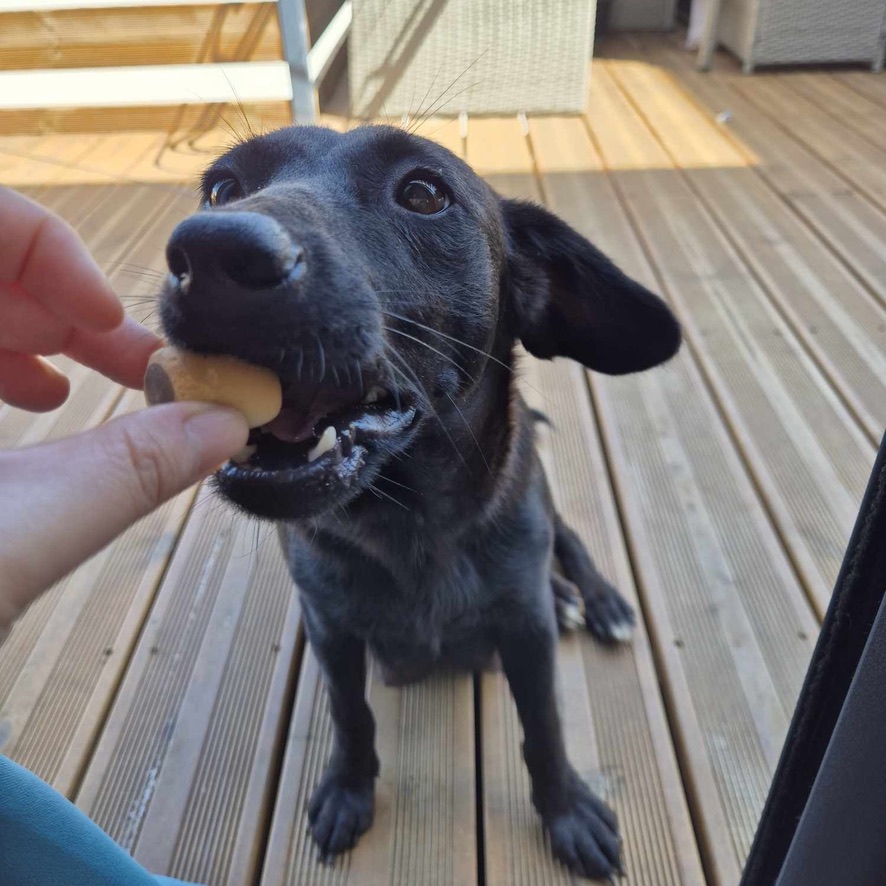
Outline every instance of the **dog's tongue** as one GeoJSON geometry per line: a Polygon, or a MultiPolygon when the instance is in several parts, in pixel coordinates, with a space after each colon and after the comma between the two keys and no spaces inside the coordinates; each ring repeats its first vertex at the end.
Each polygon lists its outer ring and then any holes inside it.
{"type": "Polygon", "coordinates": [[[305,413],[284,405],[277,417],[263,427],[264,430],[283,442],[297,443],[305,440],[313,436],[314,427],[322,417],[324,413],[315,411],[305,413]]]}
{"type": "Polygon", "coordinates": [[[309,389],[299,384],[295,383],[289,385],[284,392],[283,406],[278,416],[262,428],[283,442],[297,443],[313,437],[315,429],[324,417],[343,407],[351,405],[351,400],[345,392],[337,390],[323,389],[313,386],[309,389]]]}

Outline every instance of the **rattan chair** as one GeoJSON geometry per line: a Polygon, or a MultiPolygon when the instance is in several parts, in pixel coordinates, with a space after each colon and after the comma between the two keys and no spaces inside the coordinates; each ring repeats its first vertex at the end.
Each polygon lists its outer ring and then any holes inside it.
{"type": "Polygon", "coordinates": [[[588,63],[591,55],[595,0],[353,0],[353,20],[349,44],[349,83],[352,115],[360,118],[413,116],[422,112],[453,117],[464,111],[473,114],[544,113],[578,112],[584,110],[587,93],[588,63]]]}
{"type": "Polygon", "coordinates": [[[772,65],[839,63],[867,63],[875,70],[882,70],[886,48],[886,0],[708,0],[708,28],[699,55],[700,67],[707,67],[715,43],[719,42],[740,58],[746,73],[751,73],[757,66],[772,65]]]}

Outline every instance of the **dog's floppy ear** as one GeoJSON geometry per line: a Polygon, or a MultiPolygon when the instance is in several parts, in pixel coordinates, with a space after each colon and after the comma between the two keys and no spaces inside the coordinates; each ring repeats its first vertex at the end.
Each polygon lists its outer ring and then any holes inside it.
{"type": "Polygon", "coordinates": [[[680,325],[664,301],[621,272],[606,256],[559,218],[537,205],[519,201],[501,200],[508,244],[506,282],[512,330],[530,353],[542,358],[564,355],[596,371],[614,375],[641,371],[666,361],[678,351],[681,340],[680,325]]]}

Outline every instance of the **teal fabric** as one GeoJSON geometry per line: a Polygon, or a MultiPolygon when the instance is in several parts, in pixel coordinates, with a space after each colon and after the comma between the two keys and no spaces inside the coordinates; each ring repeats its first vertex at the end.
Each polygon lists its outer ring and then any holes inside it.
{"type": "Polygon", "coordinates": [[[0,886],[160,886],[187,886],[182,881],[150,874],[73,804],[32,773],[0,754],[0,886]]]}

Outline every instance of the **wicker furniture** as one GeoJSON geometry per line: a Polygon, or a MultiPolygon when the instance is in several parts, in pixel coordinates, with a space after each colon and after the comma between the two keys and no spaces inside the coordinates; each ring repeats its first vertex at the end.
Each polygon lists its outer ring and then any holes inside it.
{"type": "Polygon", "coordinates": [[[614,0],[609,23],[611,30],[615,31],[638,30],[669,30],[673,28],[675,22],[676,0],[614,0]]]}
{"type": "Polygon", "coordinates": [[[351,113],[356,117],[398,116],[432,112],[438,115],[577,112],[585,107],[595,8],[594,0],[354,0],[349,52],[351,113]]]}
{"type": "Polygon", "coordinates": [[[868,63],[875,70],[882,70],[886,45],[886,0],[708,0],[708,20],[705,37],[699,51],[699,65],[703,68],[708,66],[715,43],[721,43],[739,57],[746,73],[752,73],[756,66],[813,63],[868,63]]]}

